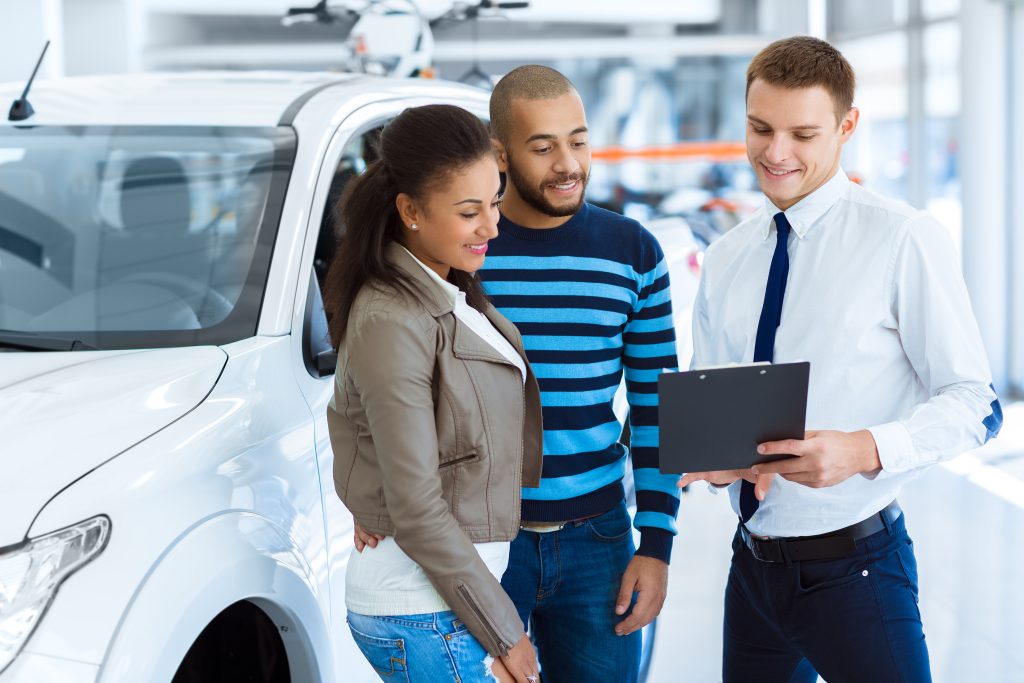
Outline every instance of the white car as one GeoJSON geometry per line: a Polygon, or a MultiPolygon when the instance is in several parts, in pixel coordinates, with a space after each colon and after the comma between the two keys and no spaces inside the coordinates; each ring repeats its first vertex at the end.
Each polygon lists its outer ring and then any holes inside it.
{"type": "MultiPolygon", "coordinates": [[[[372,134],[406,107],[435,102],[458,104],[484,116],[488,95],[463,86],[418,80],[377,79],[336,74],[212,73],[71,79],[36,83],[28,97],[36,113],[26,121],[0,123],[0,683],[252,681],[351,682],[377,680],[351,639],[345,622],[344,575],[352,541],[352,520],[335,493],[325,414],[335,369],[318,284],[333,247],[331,208],[345,182],[373,159],[372,134]]],[[[0,86],[2,111],[21,94],[22,83],[0,86]]]]}

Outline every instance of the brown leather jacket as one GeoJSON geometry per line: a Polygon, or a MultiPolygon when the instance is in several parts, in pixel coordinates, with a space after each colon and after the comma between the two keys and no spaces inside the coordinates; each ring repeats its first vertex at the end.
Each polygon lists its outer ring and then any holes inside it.
{"type": "MultiPolygon", "coordinates": [[[[353,304],[345,340],[340,346],[334,396],[327,411],[337,493],[365,531],[392,536],[401,549],[424,569],[437,591],[492,656],[503,656],[520,638],[524,629],[514,605],[474,549],[473,542],[512,541],[519,529],[521,487],[539,486],[542,451],[541,408],[537,380],[528,368],[525,387],[518,369],[457,319],[442,290],[402,248],[392,243],[386,257],[413,279],[415,293],[364,286],[353,304]]],[[[526,359],[521,338],[515,326],[489,305],[484,314],[526,359]]]]}

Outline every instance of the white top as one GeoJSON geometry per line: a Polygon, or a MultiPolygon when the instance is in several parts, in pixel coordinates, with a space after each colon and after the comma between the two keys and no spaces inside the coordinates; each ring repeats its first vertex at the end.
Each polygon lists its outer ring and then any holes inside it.
{"type": "MultiPolygon", "coordinates": [[[[445,611],[450,608],[433,587],[423,569],[405,553],[391,537],[387,537],[374,548],[367,547],[360,553],[352,549],[346,573],[346,608],[359,614],[378,616],[394,616],[445,611]]],[[[465,293],[445,280],[410,253],[413,258],[443,290],[450,298],[455,316],[517,367],[525,383],[526,363],[516,350],[482,313],[468,305],[465,293]]],[[[500,580],[508,564],[510,543],[506,542],[475,543],[475,549],[496,579],[500,580]]]]}
{"type": "MultiPolygon", "coordinates": [[[[1001,421],[986,356],[954,247],[944,228],[927,214],[853,184],[841,170],[822,187],[784,212],[793,229],[788,244],[790,268],[774,350],[774,362],[810,361],[807,430],[869,430],[874,435],[883,469],[876,475],[856,475],[833,487],[812,488],[775,477],[767,496],[746,526],[755,534],[769,536],[810,535],[832,531],[868,518],[894,499],[915,471],[981,445],[996,432],[1001,421]]],[[[693,318],[694,346],[692,367],[751,361],[776,235],[773,217],[779,210],[766,199],[764,208],[713,243],[706,253],[693,318]]],[[[732,505],[739,515],[739,484],[729,486],[732,505]]]]}

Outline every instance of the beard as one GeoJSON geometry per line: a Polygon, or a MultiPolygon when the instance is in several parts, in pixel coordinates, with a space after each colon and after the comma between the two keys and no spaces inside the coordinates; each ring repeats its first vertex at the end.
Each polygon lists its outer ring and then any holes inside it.
{"type": "Polygon", "coordinates": [[[522,199],[535,210],[549,217],[567,217],[575,215],[580,209],[584,201],[585,191],[589,176],[581,170],[575,173],[551,179],[545,179],[538,187],[532,186],[524,176],[518,173],[510,158],[506,175],[522,199]],[[564,205],[558,206],[550,202],[544,195],[544,188],[551,184],[571,182],[579,180],[582,188],[578,200],[564,205]]]}

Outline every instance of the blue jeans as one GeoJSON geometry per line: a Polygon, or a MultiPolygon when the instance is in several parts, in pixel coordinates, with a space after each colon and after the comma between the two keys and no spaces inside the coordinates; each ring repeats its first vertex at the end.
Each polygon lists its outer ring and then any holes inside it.
{"type": "Polygon", "coordinates": [[[819,674],[830,683],[927,683],[931,681],[929,661],[918,603],[917,567],[912,544],[901,515],[890,527],[857,542],[854,554],[835,560],[767,564],[756,560],[737,534],[733,542],[733,559],[726,590],[723,659],[723,676],[725,683],[815,683],[819,674]]]}
{"type": "Polygon", "coordinates": [[[625,617],[614,614],[621,578],[634,553],[630,518],[623,502],[606,514],[571,524],[559,531],[538,533],[522,530],[512,544],[509,564],[501,583],[516,606],[525,628],[530,625],[537,649],[544,683],[631,683],[637,681],[641,651],[640,631],[619,638],[614,632],[614,626],[625,617]]]}
{"type": "Polygon", "coordinates": [[[475,683],[496,680],[490,670],[491,660],[483,647],[452,611],[402,616],[367,616],[348,611],[348,624],[356,644],[383,681],[394,683],[437,683],[450,682],[475,683]]]}

